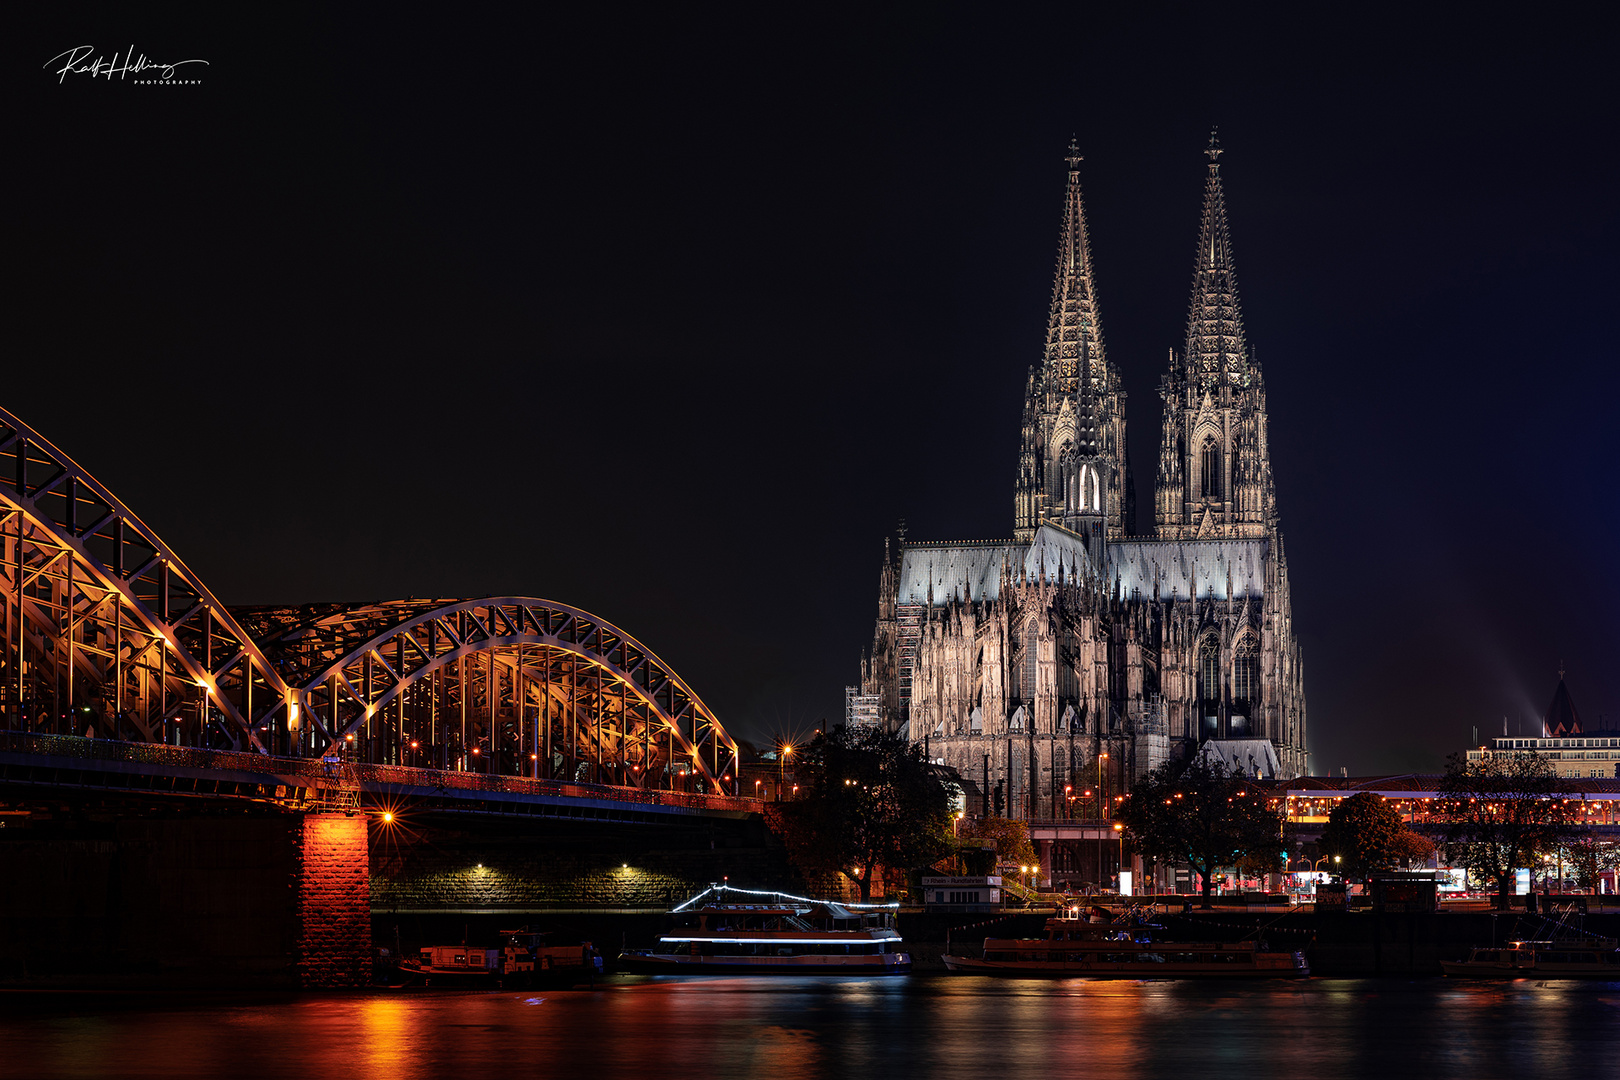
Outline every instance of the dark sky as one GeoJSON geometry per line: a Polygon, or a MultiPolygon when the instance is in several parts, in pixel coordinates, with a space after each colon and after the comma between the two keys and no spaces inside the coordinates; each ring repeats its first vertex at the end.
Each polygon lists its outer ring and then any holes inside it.
{"type": "Polygon", "coordinates": [[[398,3],[365,21],[311,7],[212,5],[154,16],[127,5],[39,5],[8,34],[5,384],[0,401],[85,465],[171,543],[227,604],[524,593],[580,605],[620,625],[668,659],[742,737],[804,729],[836,714],[872,631],[882,540],[904,516],[915,540],[1009,536],[1023,374],[1041,355],[1070,133],[1079,137],[1106,341],[1124,376],[1139,502],[1150,508],[1165,354],[1182,345],[1209,125],[1218,124],[1247,331],[1268,379],[1274,468],[1304,650],[1314,770],[1426,771],[1509,717],[1540,715],[1563,662],[1587,726],[1620,726],[1617,433],[1617,44],[1611,27],[1517,8],[1343,7],[1249,19],[1216,5],[991,16],[991,4],[875,9],[538,6],[523,19],[398,3]],[[51,57],[79,44],[179,61],[200,85],[164,87],[52,72],[51,57]]]}

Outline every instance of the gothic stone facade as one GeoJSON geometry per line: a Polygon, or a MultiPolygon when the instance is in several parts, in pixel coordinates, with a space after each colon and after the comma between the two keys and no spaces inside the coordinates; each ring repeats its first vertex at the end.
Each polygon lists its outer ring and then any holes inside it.
{"type": "Polygon", "coordinates": [[[1264,382],[1243,332],[1219,167],[1219,151],[1212,138],[1185,347],[1162,380],[1163,418],[1151,537],[1134,537],[1135,500],[1125,441],[1125,396],[1101,334],[1076,154],[1072,148],[1057,268],[1043,363],[1028,374],[1010,540],[902,544],[884,555],[874,647],[863,665],[863,693],[880,695],[886,722],[928,746],[928,753],[987,789],[1012,817],[1096,816],[1149,768],[1204,749],[1250,774],[1287,777],[1306,771],[1306,720],[1302,661],[1293,626],[1290,591],[1268,451],[1264,382]]]}

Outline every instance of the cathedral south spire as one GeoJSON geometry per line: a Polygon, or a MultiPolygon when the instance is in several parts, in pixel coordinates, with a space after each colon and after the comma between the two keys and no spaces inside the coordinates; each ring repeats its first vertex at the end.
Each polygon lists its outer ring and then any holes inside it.
{"type": "Polygon", "coordinates": [[[1229,377],[1241,383],[1247,357],[1220,170],[1220,148],[1216,132],[1212,130],[1206,154],[1208,161],[1203,212],[1195,264],[1193,288],[1187,324],[1186,357],[1190,375],[1206,386],[1229,377]]]}
{"type": "Polygon", "coordinates": [[[1168,372],[1161,384],[1164,412],[1155,502],[1155,532],[1162,539],[1221,539],[1270,537],[1276,530],[1276,507],[1268,447],[1264,384],[1245,338],[1220,169],[1223,150],[1213,129],[1208,147],[1202,218],[1198,237],[1184,351],[1179,358],[1172,350],[1168,372]]]}
{"type": "Polygon", "coordinates": [[[1134,526],[1134,495],[1126,460],[1123,393],[1117,370],[1108,362],[1101,329],[1080,177],[1083,156],[1072,139],[1064,159],[1068,170],[1054,284],[1042,362],[1027,383],[1021,448],[1015,490],[1015,538],[1029,540],[1041,524],[1056,524],[1104,543],[1107,535],[1122,535],[1134,526]]]}

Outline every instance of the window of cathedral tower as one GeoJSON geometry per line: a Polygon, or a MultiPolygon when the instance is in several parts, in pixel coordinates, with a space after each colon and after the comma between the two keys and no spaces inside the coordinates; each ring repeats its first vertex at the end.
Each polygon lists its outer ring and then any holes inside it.
{"type": "Polygon", "coordinates": [[[1221,683],[1220,674],[1220,650],[1218,638],[1212,634],[1205,637],[1200,646],[1199,672],[1201,685],[1200,689],[1201,697],[1205,702],[1218,702],[1220,698],[1221,683]]]}
{"type": "Polygon", "coordinates": [[[1233,698],[1246,703],[1257,701],[1259,684],[1259,658],[1252,636],[1246,636],[1239,644],[1235,652],[1233,675],[1233,698]]]}
{"type": "Polygon", "coordinates": [[[1219,446],[1213,436],[1206,436],[1201,453],[1200,468],[1201,496],[1218,498],[1221,494],[1221,458],[1219,446]]]}

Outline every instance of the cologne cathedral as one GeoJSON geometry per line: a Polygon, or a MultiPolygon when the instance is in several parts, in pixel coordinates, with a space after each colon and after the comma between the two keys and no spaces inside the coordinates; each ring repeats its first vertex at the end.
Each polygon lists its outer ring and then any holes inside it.
{"type": "Polygon", "coordinates": [[[875,642],[863,665],[860,711],[926,745],[928,755],[978,787],[986,809],[1017,817],[1097,816],[1148,770],[1172,758],[1208,753],[1247,776],[1290,777],[1306,771],[1306,715],[1301,654],[1293,628],[1289,582],[1269,456],[1265,384],[1243,329],[1216,144],[1212,135],[1184,347],[1160,382],[1163,413],[1150,534],[1137,536],[1135,495],[1126,443],[1125,394],[1102,333],[1075,146],[1071,145],[1055,282],[1042,362],[1028,372],[1015,480],[1011,539],[900,544],[884,554],[875,642]]]}

